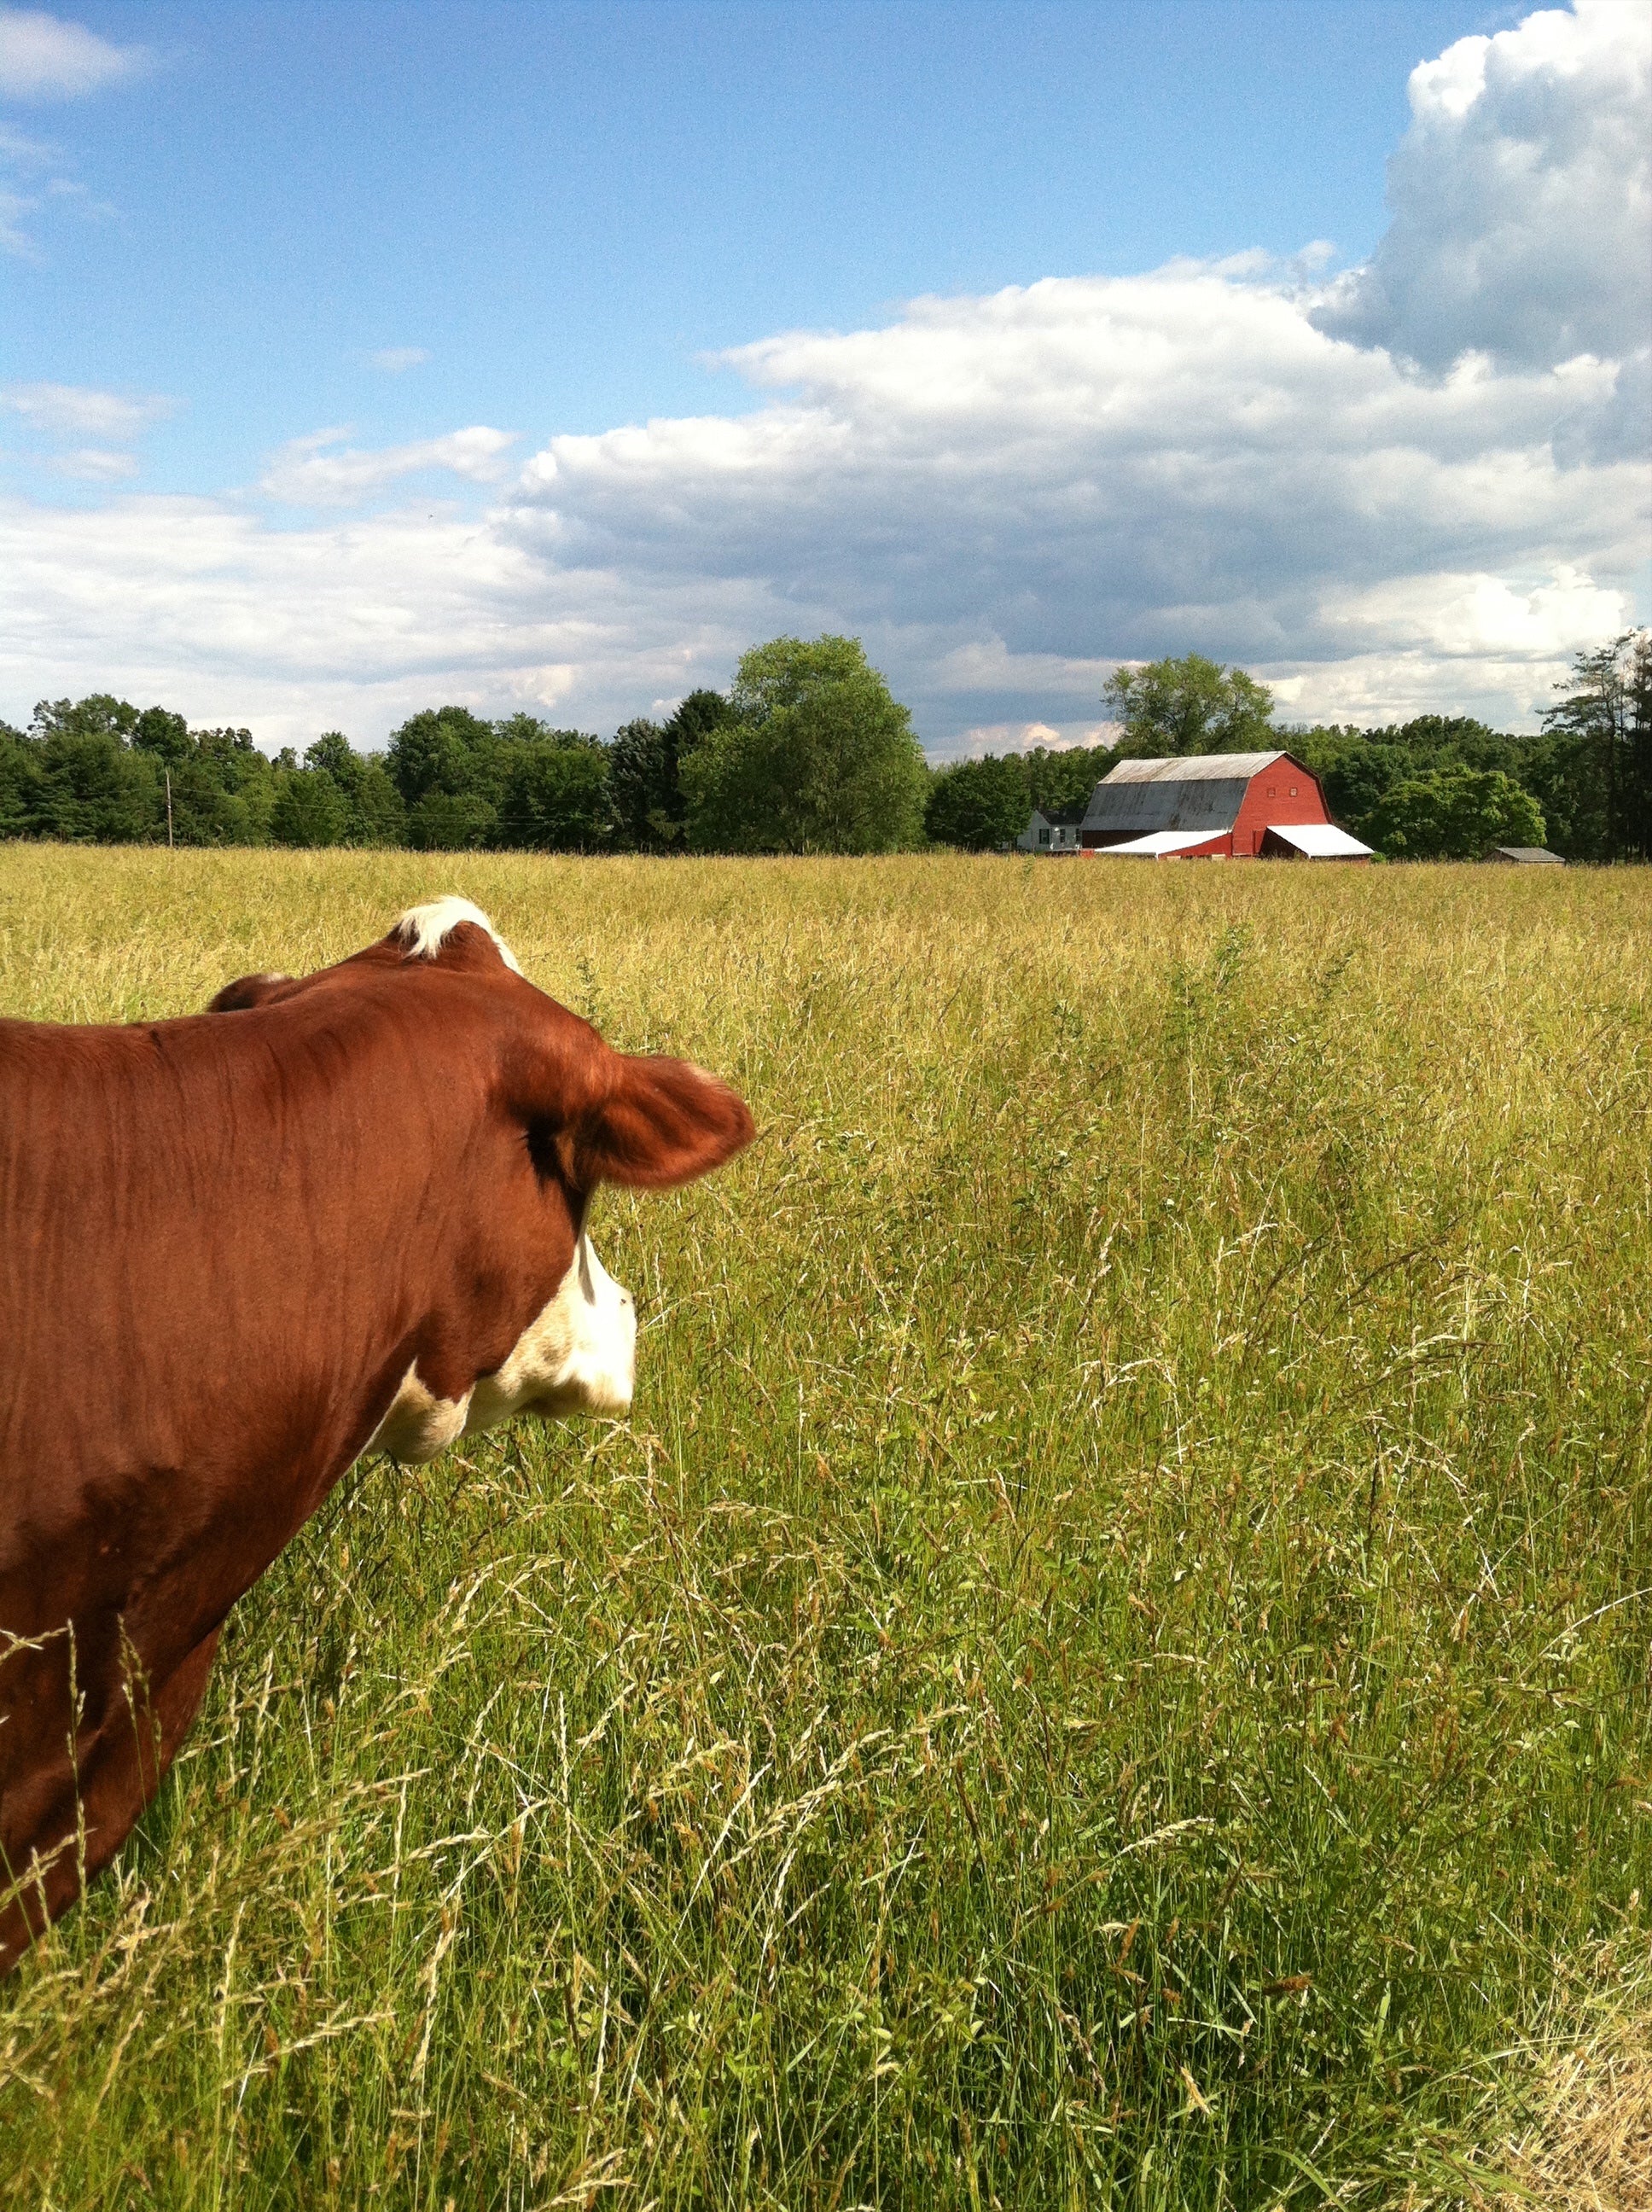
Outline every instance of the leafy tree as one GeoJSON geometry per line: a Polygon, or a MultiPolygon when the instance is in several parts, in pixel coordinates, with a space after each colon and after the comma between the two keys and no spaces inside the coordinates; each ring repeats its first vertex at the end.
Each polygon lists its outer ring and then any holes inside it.
{"type": "Polygon", "coordinates": [[[343,842],[347,823],[347,811],[343,795],[325,769],[301,767],[284,773],[272,809],[270,829],[275,842],[288,847],[305,848],[332,847],[343,842]]]}
{"type": "Polygon", "coordinates": [[[260,846],[270,841],[270,817],[276,793],[274,764],[255,747],[249,730],[225,726],[187,732],[188,746],[170,769],[175,840],[183,844],[260,846]]]}
{"type": "Polygon", "coordinates": [[[1011,843],[1026,829],[1032,806],[1025,764],[1018,756],[988,756],[943,769],[933,776],[925,810],[925,830],[933,842],[971,851],[993,850],[1011,843]]]}
{"type": "Polygon", "coordinates": [[[1026,829],[1034,806],[1048,814],[1078,813],[1086,808],[1096,785],[1115,763],[1118,755],[1111,747],[1060,749],[1040,747],[1004,756],[989,755],[938,771],[932,781],[926,811],[926,828],[932,841],[976,851],[996,848],[1013,842],[1026,829]]]}
{"type": "Polygon", "coordinates": [[[668,849],[682,835],[683,823],[675,760],[670,754],[665,730],[650,719],[636,718],[617,729],[610,748],[608,783],[617,834],[628,847],[641,851],[668,849]]]}
{"type": "Polygon", "coordinates": [[[688,810],[679,777],[680,761],[712,731],[729,726],[738,719],[729,700],[714,690],[700,689],[687,695],[664,725],[642,718],[627,723],[616,732],[610,750],[610,791],[616,829],[623,842],[640,851],[670,851],[683,843],[688,810]]]}
{"type": "Polygon", "coordinates": [[[511,765],[499,827],[500,842],[531,849],[588,851],[602,849],[611,839],[608,757],[601,745],[576,733],[557,733],[557,739],[541,738],[522,745],[511,765]]]}
{"type": "Polygon", "coordinates": [[[44,744],[57,738],[108,738],[123,745],[129,744],[138,723],[140,709],[110,695],[94,693],[77,702],[66,699],[38,702],[30,725],[30,737],[44,744]]]}
{"type": "Polygon", "coordinates": [[[1543,717],[1546,740],[1534,781],[1546,784],[1557,819],[1557,847],[1569,856],[1597,860],[1652,858],[1652,631],[1626,632],[1604,646],[1577,654],[1570,688],[1543,717]]]}
{"type": "Polygon", "coordinates": [[[41,783],[39,749],[10,725],[0,723],[0,838],[18,838],[40,834],[38,819],[41,783]]]}
{"type": "Polygon", "coordinates": [[[1115,747],[1098,746],[1063,749],[1032,748],[1020,757],[1024,765],[1031,805],[1048,813],[1067,813],[1086,808],[1095,787],[1116,763],[1120,755],[1115,747]]]}
{"type": "Polygon", "coordinates": [[[392,734],[386,750],[386,767],[410,813],[430,794],[479,797],[495,811],[502,784],[493,726],[465,708],[450,705],[414,714],[392,734]]]}
{"type": "Polygon", "coordinates": [[[1531,795],[1503,772],[1455,764],[1400,780],[1390,787],[1370,818],[1371,842],[1389,858],[1479,860],[1497,845],[1542,846],[1546,834],[1544,816],[1531,795]]]}
{"type": "Polygon", "coordinates": [[[584,850],[605,842],[608,832],[607,757],[595,738],[579,731],[555,729],[524,712],[490,724],[462,708],[449,706],[414,715],[392,736],[385,763],[407,810],[406,835],[410,843],[421,849],[471,849],[489,846],[560,843],[584,850]]]}
{"type": "Polygon", "coordinates": [[[1117,750],[1121,757],[1177,756],[1266,749],[1278,743],[1272,721],[1273,702],[1268,688],[1236,666],[1225,668],[1196,653],[1133,666],[1121,666],[1104,685],[1103,701],[1125,732],[1117,750]]]}
{"type": "Polygon", "coordinates": [[[1288,746],[1320,779],[1332,817],[1361,837],[1388,789],[1409,775],[1426,772],[1430,762],[1403,744],[1388,742],[1385,734],[1370,738],[1357,729],[1322,728],[1288,733],[1288,746]]]}
{"type": "Polygon", "coordinates": [[[137,714],[125,735],[134,747],[151,753],[166,763],[175,766],[191,758],[197,749],[185,716],[155,706],[137,714]]]}
{"type": "Polygon", "coordinates": [[[407,842],[416,850],[452,851],[479,849],[492,842],[498,820],[498,811],[490,802],[477,794],[431,789],[407,812],[407,842]]]}
{"type": "Polygon", "coordinates": [[[39,834],[68,842],[108,843],[145,842],[165,833],[162,774],[153,756],[130,747],[120,726],[123,714],[130,729],[137,711],[104,696],[77,702],[40,702],[30,733],[35,737],[39,778],[33,809],[39,834]]]}
{"type": "Polygon", "coordinates": [[[691,842],[702,849],[754,852],[872,853],[908,848],[921,837],[928,774],[905,708],[897,703],[856,640],[828,635],[811,641],[780,637],[742,656],[730,698],[738,720],[707,732],[678,763],[691,842]]]}
{"type": "Polygon", "coordinates": [[[342,842],[357,848],[398,847],[406,839],[406,811],[402,797],[380,757],[357,754],[341,732],[328,732],[315,740],[305,752],[306,769],[328,775],[341,795],[345,811],[342,842]]]}

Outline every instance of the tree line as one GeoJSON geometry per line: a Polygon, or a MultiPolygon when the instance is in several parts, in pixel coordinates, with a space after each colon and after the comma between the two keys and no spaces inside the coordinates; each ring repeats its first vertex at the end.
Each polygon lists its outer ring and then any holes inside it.
{"type": "Polygon", "coordinates": [[[744,654],[728,693],[696,690],[665,720],[634,719],[606,739],[520,713],[490,721],[458,706],[430,708],[405,720],[380,754],[359,753],[336,731],[269,758],[243,727],[191,729],[182,714],[102,695],[40,704],[26,732],[0,723],[0,836],[81,842],[605,852],[883,853],[936,844],[982,851],[1012,844],[1036,806],[1048,815],[1081,812],[1096,782],[1122,757],[1289,748],[1321,777],[1334,816],[1392,858],[1479,857],[1496,844],[1540,845],[1585,861],[1652,857],[1652,640],[1641,630],[1582,655],[1538,737],[1502,734],[1472,719],[1428,714],[1385,728],[1281,728],[1266,685],[1194,653],[1118,671],[1104,698],[1120,736],[1108,747],[1033,750],[929,769],[904,708],[852,638],[776,639],[744,654]]]}
{"type": "Polygon", "coordinates": [[[926,828],[933,841],[976,849],[998,848],[1022,832],[1035,806],[1048,815],[1080,811],[1096,781],[1121,758],[1287,749],[1320,777],[1333,817],[1376,850],[1393,859],[1479,859],[1497,846],[1546,847],[1568,860],[1594,862],[1652,859],[1652,634],[1640,629],[1580,654],[1536,736],[1497,732],[1476,719],[1429,714],[1382,728],[1332,725],[1282,728],[1268,688],[1246,672],[1193,654],[1119,670],[1106,684],[1104,699],[1121,736],[1110,748],[987,757],[939,771],[926,802],[926,828]]]}

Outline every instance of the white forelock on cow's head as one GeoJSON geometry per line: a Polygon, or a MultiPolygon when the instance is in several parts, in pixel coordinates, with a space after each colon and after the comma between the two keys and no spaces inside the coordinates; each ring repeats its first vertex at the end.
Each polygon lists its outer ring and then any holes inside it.
{"type": "Polygon", "coordinates": [[[452,895],[407,909],[396,923],[394,933],[402,940],[407,957],[435,959],[446,937],[455,927],[466,923],[478,927],[492,939],[507,968],[517,974],[521,972],[514,955],[496,932],[487,915],[471,902],[455,895],[452,895]]]}

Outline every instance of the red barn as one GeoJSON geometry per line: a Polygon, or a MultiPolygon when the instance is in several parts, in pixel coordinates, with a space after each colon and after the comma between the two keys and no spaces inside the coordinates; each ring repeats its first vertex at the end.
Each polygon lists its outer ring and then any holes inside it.
{"type": "Polygon", "coordinates": [[[1267,857],[1369,860],[1371,850],[1333,823],[1317,777],[1286,751],[1122,760],[1096,786],[1079,831],[1082,849],[1127,858],[1236,858],[1267,857]]]}

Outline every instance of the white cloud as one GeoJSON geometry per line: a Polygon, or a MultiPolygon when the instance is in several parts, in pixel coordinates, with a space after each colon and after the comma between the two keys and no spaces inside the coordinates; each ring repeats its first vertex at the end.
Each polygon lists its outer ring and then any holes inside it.
{"type": "Polygon", "coordinates": [[[1431,370],[1442,368],[1469,348],[1524,367],[1546,367],[1582,352],[1616,357],[1647,343],[1652,299],[1652,9],[1643,0],[1576,0],[1575,11],[1544,10],[1494,37],[1467,37],[1413,70],[1409,87],[1412,124],[1388,167],[1392,224],[1370,263],[1340,280],[1314,318],[1320,328],[1363,344],[1385,346],[1431,370]]]}
{"type": "MultiPolygon", "coordinates": [[[[1030,696],[1095,702],[1108,659],[1187,648],[1275,667],[1346,652],[1350,597],[1393,576],[1598,570],[1609,590],[1637,563],[1644,529],[1645,483],[1632,464],[1559,468],[1548,442],[1557,420],[1590,422],[1615,396],[1613,367],[1582,362],[1558,372],[1499,373],[1475,358],[1435,383],[1404,376],[1386,356],[1338,344],[1315,330],[1293,292],[1182,264],[1145,278],[1052,280],[981,299],[918,301],[892,326],[843,336],[792,332],[730,356],[772,399],[755,414],[556,439],[527,467],[528,538],[552,558],[681,577],[697,572],[766,580],[795,606],[863,629],[902,624],[928,692],[1010,714],[1030,696]]],[[[1547,628],[1531,632],[1532,653],[1549,659],[1557,648],[1547,628]]]]}
{"type": "MultiPolygon", "coordinates": [[[[1613,261],[1583,307],[1568,290],[1574,238],[1538,223],[1527,264],[1510,258],[1485,182],[1488,144],[1511,137],[1518,85],[1534,100],[1523,190],[1540,210],[1622,149],[1622,102],[1570,98],[1610,79],[1597,4],[1447,55],[1424,82],[1436,229],[1419,187],[1373,261],[1393,305],[1400,269],[1455,265],[1473,220],[1491,224],[1483,285],[1461,284],[1437,319],[1434,374],[1419,375],[1387,346],[1340,336],[1360,290],[1314,280],[1312,254],[1276,267],[1257,254],[1127,277],[1048,279],[981,297],[919,300],[879,329],[780,333],[724,356],[752,392],[751,411],[554,437],[506,484],[507,433],[482,426],[373,452],[335,428],[295,441],[274,458],[261,489],[299,507],[368,506],[403,485],[406,508],[272,526],[246,501],[111,497],[94,511],[0,508],[9,634],[0,647],[0,713],[43,695],[106,687],[172,701],[202,720],[248,720],[272,744],[332,725],[374,740],[414,708],[446,696],[490,712],[526,704],[599,730],[703,682],[724,685],[743,647],[782,630],[859,633],[937,750],[1094,736],[1105,677],[1119,659],[1194,649],[1243,663],[1276,684],[1288,714],[1369,722],[1435,708],[1529,728],[1574,653],[1637,618],[1650,524],[1643,400],[1649,369],[1640,270],[1613,261]],[[479,512],[410,504],[410,479],[430,471],[491,489],[479,512]],[[1573,343],[1587,307],[1591,346],[1573,343]]],[[[59,414],[65,440],[98,450],[120,439],[59,414]]]]}
{"type": "Polygon", "coordinates": [[[1562,563],[1550,578],[1523,589],[1492,574],[1439,574],[1394,579],[1327,603],[1324,614],[1328,625],[1345,627],[1352,641],[1362,647],[1376,641],[1450,659],[1563,658],[1582,642],[1621,631],[1630,616],[1626,592],[1603,588],[1586,574],[1562,563]]]}
{"type": "Polygon", "coordinates": [[[29,100],[79,97],[136,73],[148,59],[142,48],[116,46],[82,25],[39,10],[0,8],[0,94],[29,100]]]}
{"type": "Polygon", "coordinates": [[[80,447],[57,456],[52,465],[58,473],[81,481],[94,483],[117,483],[137,475],[140,464],[131,453],[107,448],[80,447]]]}
{"type": "Polygon", "coordinates": [[[122,441],[132,440],[172,411],[173,402],[159,395],[127,396],[90,387],[46,382],[14,383],[0,388],[0,407],[23,418],[33,428],[49,435],[83,436],[122,441]]]}
{"type": "Polygon", "coordinates": [[[515,434],[483,426],[472,426],[434,438],[380,449],[350,448],[341,444],[349,433],[343,428],[325,429],[293,441],[281,449],[260,482],[260,489],[270,496],[295,506],[355,505],[374,496],[400,478],[433,470],[447,471],[483,484],[498,481],[502,457],[516,441],[515,434]]]}
{"type": "Polygon", "coordinates": [[[391,374],[398,374],[428,362],[431,358],[427,349],[416,346],[383,348],[368,355],[370,366],[391,374]]]}
{"type": "Polygon", "coordinates": [[[31,196],[18,193],[0,186],[0,250],[21,258],[32,252],[32,243],[24,225],[24,218],[33,213],[39,203],[31,196]]]}
{"type": "Polygon", "coordinates": [[[6,621],[0,631],[0,714],[15,720],[39,696],[82,693],[106,683],[134,699],[167,701],[201,723],[249,722],[266,746],[307,741],[322,727],[344,727],[360,744],[381,737],[411,711],[443,699],[491,712],[544,708],[587,727],[610,727],[648,701],[675,700],[701,680],[725,681],[738,650],[780,625],[742,592],[645,590],[610,577],[548,574],[495,517],[487,520],[414,511],[274,531],[243,506],[220,500],[125,495],[95,508],[55,508],[0,497],[0,572],[8,577],[6,621]]]}

